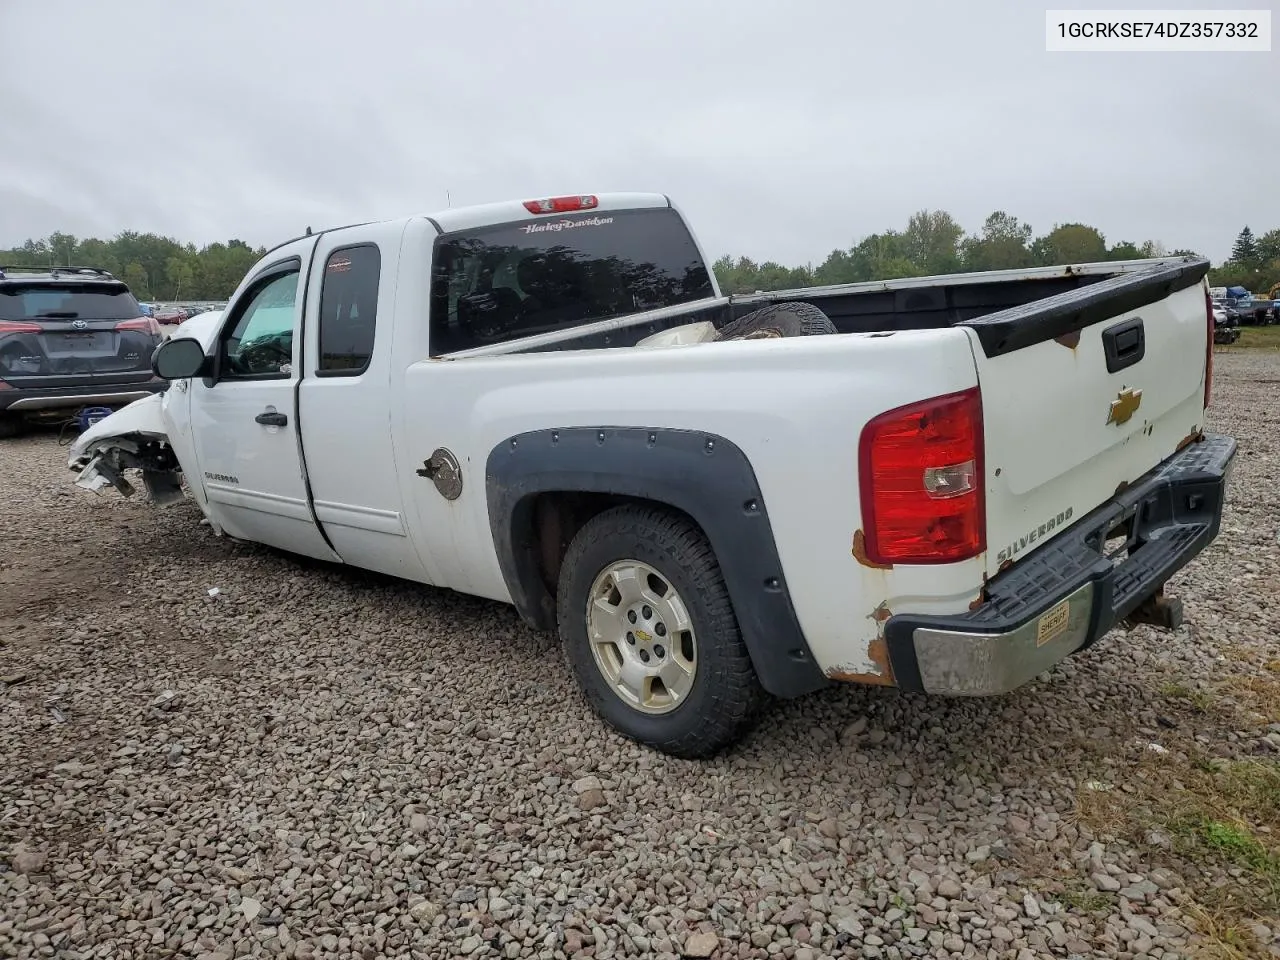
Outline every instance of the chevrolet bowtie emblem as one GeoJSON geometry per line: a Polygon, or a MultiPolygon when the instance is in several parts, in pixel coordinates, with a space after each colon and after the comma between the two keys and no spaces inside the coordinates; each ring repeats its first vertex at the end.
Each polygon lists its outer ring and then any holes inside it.
{"type": "Polygon", "coordinates": [[[1127,422],[1138,409],[1141,403],[1142,391],[1129,388],[1120,392],[1115,400],[1111,402],[1107,423],[1121,425],[1127,422]]]}

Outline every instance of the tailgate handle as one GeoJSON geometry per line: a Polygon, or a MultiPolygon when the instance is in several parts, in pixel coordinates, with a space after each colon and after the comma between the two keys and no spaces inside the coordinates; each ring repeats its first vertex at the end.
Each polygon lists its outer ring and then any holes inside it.
{"type": "Polygon", "coordinates": [[[1102,338],[1108,373],[1114,373],[1140,362],[1145,354],[1145,338],[1143,320],[1139,317],[1115,324],[1103,331],[1102,338]]]}

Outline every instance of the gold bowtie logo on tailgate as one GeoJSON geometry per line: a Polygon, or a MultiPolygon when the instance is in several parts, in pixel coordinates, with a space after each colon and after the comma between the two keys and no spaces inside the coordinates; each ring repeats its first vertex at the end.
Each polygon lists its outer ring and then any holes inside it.
{"type": "Polygon", "coordinates": [[[1121,425],[1127,422],[1138,409],[1141,403],[1142,391],[1126,388],[1120,392],[1115,400],[1111,402],[1107,423],[1121,425]]]}

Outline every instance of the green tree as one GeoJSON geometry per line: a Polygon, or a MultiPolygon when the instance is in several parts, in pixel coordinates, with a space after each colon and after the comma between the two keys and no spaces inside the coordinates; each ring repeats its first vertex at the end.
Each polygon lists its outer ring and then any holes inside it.
{"type": "Polygon", "coordinates": [[[1125,241],[1113,245],[1107,251],[1105,259],[1112,261],[1143,259],[1145,255],[1142,248],[1130,242],[1125,241]]]}
{"type": "Polygon", "coordinates": [[[866,237],[851,250],[849,256],[857,280],[882,280],[904,278],[923,275],[927,272],[912,259],[910,241],[906,234],[890,230],[866,237]]]}
{"type": "Polygon", "coordinates": [[[131,261],[125,267],[121,278],[129,287],[132,293],[140,300],[151,300],[151,295],[148,276],[146,271],[142,264],[136,261],[131,261]]]}
{"type": "Polygon", "coordinates": [[[961,245],[962,256],[965,269],[977,271],[1020,268],[1032,265],[1033,260],[1029,245],[1033,231],[1029,224],[1022,223],[1015,217],[1003,211],[996,211],[987,218],[979,235],[966,238],[961,245]]]}
{"type": "Polygon", "coordinates": [[[903,237],[903,252],[920,274],[937,275],[957,272],[961,267],[960,242],[964,233],[963,229],[950,214],[944,211],[922,210],[911,216],[903,237]]]}
{"type": "Polygon", "coordinates": [[[1256,246],[1259,262],[1265,269],[1280,270],[1280,229],[1274,229],[1267,232],[1257,239],[1256,246]]]}
{"type": "Polygon", "coordinates": [[[713,264],[713,269],[720,286],[721,292],[725,294],[737,294],[750,293],[757,289],[756,281],[758,274],[758,266],[748,258],[742,257],[735,261],[727,255],[722,257],[713,264]]]}
{"type": "Polygon", "coordinates": [[[1105,240],[1101,233],[1093,227],[1078,223],[1056,225],[1048,234],[1036,240],[1032,245],[1033,259],[1040,265],[1076,264],[1098,262],[1107,259],[1107,250],[1105,240]]]}
{"type": "Polygon", "coordinates": [[[814,280],[817,285],[831,285],[856,282],[867,278],[858,275],[856,267],[849,251],[836,249],[832,251],[827,258],[814,272],[814,280]]]}
{"type": "Polygon", "coordinates": [[[1231,260],[1245,268],[1256,268],[1259,264],[1259,249],[1251,229],[1246,225],[1237,237],[1232,249],[1231,260]]]}
{"type": "Polygon", "coordinates": [[[185,292],[189,295],[192,289],[195,274],[185,256],[171,256],[166,263],[165,277],[167,286],[164,296],[168,299],[181,300],[185,292]]]}
{"type": "Polygon", "coordinates": [[[72,235],[59,232],[52,233],[46,242],[48,247],[52,264],[64,266],[73,265],[82,266],[91,264],[81,264],[77,258],[77,239],[72,235]]]}

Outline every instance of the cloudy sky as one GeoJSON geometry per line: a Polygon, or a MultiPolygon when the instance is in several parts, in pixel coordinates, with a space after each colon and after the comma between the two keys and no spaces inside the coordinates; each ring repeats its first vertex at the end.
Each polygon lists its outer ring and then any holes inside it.
{"type": "Polygon", "coordinates": [[[194,4],[160,0],[0,0],[0,248],[59,229],[81,236],[110,236],[123,229],[161,232],[198,245],[234,237],[269,245],[312,227],[429,212],[447,206],[564,193],[636,189],[668,193],[684,208],[708,251],[793,263],[816,262],[867,233],[903,225],[915,210],[942,207],[973,232],[991,210],[1006,209],[1044,233],[1059,221],[1095,224],[1110,241],[1155,239],[1223,259],[1242,224],[1259,233],[1280,224],[1280,54],[1046,54],[1043,5],[1019,0],[443,0],[223,0],[194,4]]]}

